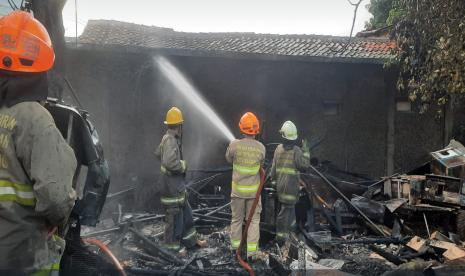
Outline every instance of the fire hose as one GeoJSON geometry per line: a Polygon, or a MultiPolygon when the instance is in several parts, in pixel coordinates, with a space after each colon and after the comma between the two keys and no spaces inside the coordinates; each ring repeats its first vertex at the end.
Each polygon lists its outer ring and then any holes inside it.
{"type": "Polygon", "coordinates": [[[83,241],[86,242],[86,243],[98,246],[112,261],[115,266],[119,272],[121,276],[126,276],[126,274],[122,266],[118,260],[110,250],[102,241],[96,239],[92,239],[90,238],[83,241]]]}
{"type": "Polygon", "coordinates": [[[247,234],[250,224],[253,218],[254,213],[260,199],[265,180],[265,172],[263,168],[260,168],[260,184],[257,191],[256,195],[248,216],[245,227],[243,231],[241,240],[238,248],[236,252],[236,256],[239,262],[244,269],[247,270],[250,276],[255,276],[255,273],[251,266],[244,260],[242,259],[241,254],[241,249],[244,243],[246,242],[247,234]]]}

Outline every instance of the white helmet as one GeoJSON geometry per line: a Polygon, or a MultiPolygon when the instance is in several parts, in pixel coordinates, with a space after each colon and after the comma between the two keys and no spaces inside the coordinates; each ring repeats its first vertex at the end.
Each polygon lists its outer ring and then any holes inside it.
{"type": "Polygon", "coordinates": [[[298,137],[297,133],[297,129],[295,125],[292,121],[288,121],[284,122],[279,132],[282,134],[282,137],[288,140],[296,140],[298,137]]]}

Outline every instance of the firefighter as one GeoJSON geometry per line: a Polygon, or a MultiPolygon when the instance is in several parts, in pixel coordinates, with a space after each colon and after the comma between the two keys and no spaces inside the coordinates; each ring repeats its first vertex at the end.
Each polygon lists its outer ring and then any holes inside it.
{"type": "Polygon", "coordinates": [[[192,214],[192,210],[187,198],[185,183],[186,164],[182,154],[182,142],[181,144],[183,117],[182,112],[177,107],[173,107],[166,113],[166,119],[164,123],[168,128],[166,133],[163,137],[160,144],[154,154],[160,159],[161,181],[161,203],[164,208],[166,216],[165,219],[166,223],[165,230],[164,241],[167,248],[174,251],[178,251],[180,255],[185,255],[186,251],[185,247],[192,248],[196,246],[205,247],[208,243],[204,240],[199,240],[194,224],[192,214]]]}
{"type": "Polygon", "coordinates": [[[64,247],[64,240],[55,235],[57,231],[62,229],[74,205],[75,193],[72,187],[73,177],[77,166],[74,152],[68,145],[57,128],[51,114],[38,102],[46,100],[48,92],[47,79],[47,72],[54,64],[54,53],[49,35],[41,23],[33,18],[32,14],[22,11],[14,11],[0,19],[0,231],[0,270],[9,274],[19,273],[48,275],[54,272],[58,273],[59,263],[64,247]]]}
{"type": "Polygon", "coordinates": [[[290,231],[295,224],[295,205],[298,200],[300,185],[299,171],[303,171],[309,168],[310,151],[305,141],[301,150],[296,144],[298,136],[296,127],[294,123],[290,121],[285,121],[281,127],[280,132],[283,138],[283,143],[278,146],[275,151],[272,163],[271,172],[272,185],[276,188],[278,196],[279,208],[279,212],[276,219],[276,238],[279,244],[284,243],[287,239],[290,231]]]}
{"type": "MultiPolygon", "coordinates": [[[[247,112],[240,118],[239,127],[244,137],[243,138],[232,141],[227,149],[225,157],[227,161],[233,165],[232,181],[231,202],[232,217],[231,228],[231,248],[235,251],[238,247],[242,237],[242,232],[244,221],[248,216],[256,195],[260,182],[260,178],[259,171],[264,161],[266,152],[264,145],[255,139],[260,130],[259,122],[256,116],[252,112],[247,112]]],[[[255,211],[249,228],[247,234],[247,255],[252,259],[258,256],[258,245],[260,233],[259,227],[261,208],[261,201],[259,201],[255,211]]]]}

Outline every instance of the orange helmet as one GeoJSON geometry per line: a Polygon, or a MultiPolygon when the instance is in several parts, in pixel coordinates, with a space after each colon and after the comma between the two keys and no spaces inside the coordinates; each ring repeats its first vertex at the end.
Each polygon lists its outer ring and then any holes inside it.
{"type": "Polygon", "coordinates": [[[260,126],[259,121],[255,114],[251,112],[246,112],[241,118],[239,123],[239,127],[242,133],[250,135],[257,135],[260,131],[260,126]]]}
{"type": "Polygon", "coordinates": [[[53,65],[55,57],[50,37],[44,26],[29,13],[18,10],[0,18],[0,69],[18,72],[43,72],[49,70],[53,65]]]}

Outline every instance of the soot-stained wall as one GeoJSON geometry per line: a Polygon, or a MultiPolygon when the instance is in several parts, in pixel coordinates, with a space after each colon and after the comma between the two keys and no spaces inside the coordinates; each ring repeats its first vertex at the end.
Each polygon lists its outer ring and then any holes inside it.
{"type": "MultiPolygon", "coordinates": [[[[386,88],[385,75],[382,65],[334,63],[321,63],[298,61],[274,61],[270,60],[183,56],[166,56],[217,112],[234,134],[239,137],[237,126],[240,116],[247,111],[253,111],[266,123],[264,137],[266,142],[280,142],[278,130],[285,120],[294,120],[299,130],[300,136],[323,141],[312,152],[313,156],[323,160],[329,160],[342,169],[365,174],[372,177],[386,175],[388,118],[389,100],[396,99],[388,94],[396,92],[386,88]]],[[[181,94],[159,68],[156,58],[147,54],[134,54],[116,51],[106,51],[70,50],[68,55],[69,67],[68,76],[85,108],[89,111],[100,133],[111,169],[112,177],[111,192],[136,185],[152,186],[156,182],[159,165],[153,154],[165,130],[163,123],[165,113],[170,106],[177,105],[183,110],[186,122],[184,126],[184,154],[191,169],[226,166],[224,155],[228,142],[189,100],[193,97],[181,94]]],[[[395,140],[394,162],[396,171],[401,171],[424,159],[428,152],[442,145],[441,125],[426,117],[411,113],[399,114],[395,112],[395,140]]],[[[67,100],[73,102],[72,98],[67,94],[67,100]]]]}
{"type": "Polygon", "coordinates": [[[384,89],[383,75],[381,66],[278,61],[239,60],[213,58],[171,57],[172,62],[194,81],[196,85],[238,135],[236,124],[244,111],[254,111],[261,119],[266,121],[265,140],[269,142],[280,142],[278,130],[285,120],[291,120],[295,122],[302,137],[325,139],[313,152],[313,156],[332,161],[342,169],[378,176],[384,174],[386,143],[386,93],[384,89]],[[337,115],[325,115],[325,106],[329,105],[338,105],[339,110],[337,115]]]}

